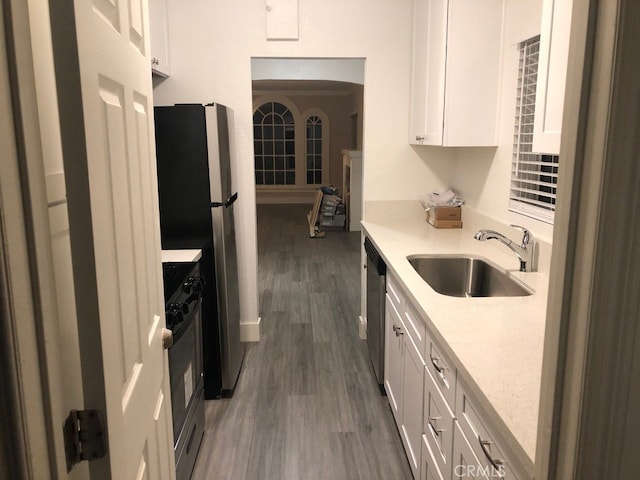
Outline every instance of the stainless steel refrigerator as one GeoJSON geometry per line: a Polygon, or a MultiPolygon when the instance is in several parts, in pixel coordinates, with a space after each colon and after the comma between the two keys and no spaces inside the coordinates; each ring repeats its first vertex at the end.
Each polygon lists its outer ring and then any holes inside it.
{"type": "Polygon", "coordinates": [[[240,341],[240,319],[238,274],[234,218],[234,209],[239,198],[232,185],[227,107],[217,104],[180,104],[173,106],[155,108],[156,147],[162,245],[163,249],[202,248],[201,269],[206,282],[202,303],[203,361],[205,398],[209,399],[232,395],[242,365],[244,349],[240,341]]]}

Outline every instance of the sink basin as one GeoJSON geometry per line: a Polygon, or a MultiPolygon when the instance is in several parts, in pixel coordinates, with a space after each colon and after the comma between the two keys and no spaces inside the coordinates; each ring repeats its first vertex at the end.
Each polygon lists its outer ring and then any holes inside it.
{"type": "Polygon", "coordinates": [[[422,278],[437,292],[444,295],[459,297],[497,297],[528,296],[532,293],[499,268],[480,258],[469,256],[448,256],[416,255],[407,257],[408,261],[422,278]]]}

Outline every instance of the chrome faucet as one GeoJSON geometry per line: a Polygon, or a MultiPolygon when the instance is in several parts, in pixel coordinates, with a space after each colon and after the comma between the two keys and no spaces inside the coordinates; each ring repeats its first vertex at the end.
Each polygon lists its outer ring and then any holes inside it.
{"type": "Polygon", "coordinates": [[[502,243],[513,251],[520,261],[520,272],[533,272],[537,271],[537,245],[530,231],[521,226],[512,224],[511,227],[518,228],[523,231],[523,237],[520,246],[497,231],[485,229],[477,231],[474,236],[475,240],[484,241],[494,239],[502,243]]]}

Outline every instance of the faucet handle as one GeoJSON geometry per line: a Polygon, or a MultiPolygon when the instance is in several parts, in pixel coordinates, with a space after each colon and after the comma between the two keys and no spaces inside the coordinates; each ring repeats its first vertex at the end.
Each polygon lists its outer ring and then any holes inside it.
{"type": "Polygon", "coordinates": [[[514,224],[510,224],[511,227],[521,229],[523,232],[522,244],[522,248],[526,249],[526,248],[529,244],[533,243],[533,236],[529,230],[519,225],[514,224]]]}

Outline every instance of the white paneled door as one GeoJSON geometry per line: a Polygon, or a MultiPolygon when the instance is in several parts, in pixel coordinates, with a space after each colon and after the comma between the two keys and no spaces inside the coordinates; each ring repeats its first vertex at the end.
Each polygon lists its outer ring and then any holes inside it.
{"type": "Polygon", "coordinates": [[[170,479],[175,477],[167,356],[162,346],[162,329],[165,325],[161,264],[151,76],[149,54],[149,26],[146,0],[66,0],[51,3],[56,63],[66,57],[65,71],[58,73],[63,144],[67,177],[71,242],[79,310],[79,328],[85,394],[91,389],[90,369],[103,376],[95,387],[102,392],[107,418],[109,442],[108,466],[100,471],[114,479],[170,479]],[[75,20],[75,33],[65,21],[72,24],[70,14],[75,20]]]}

